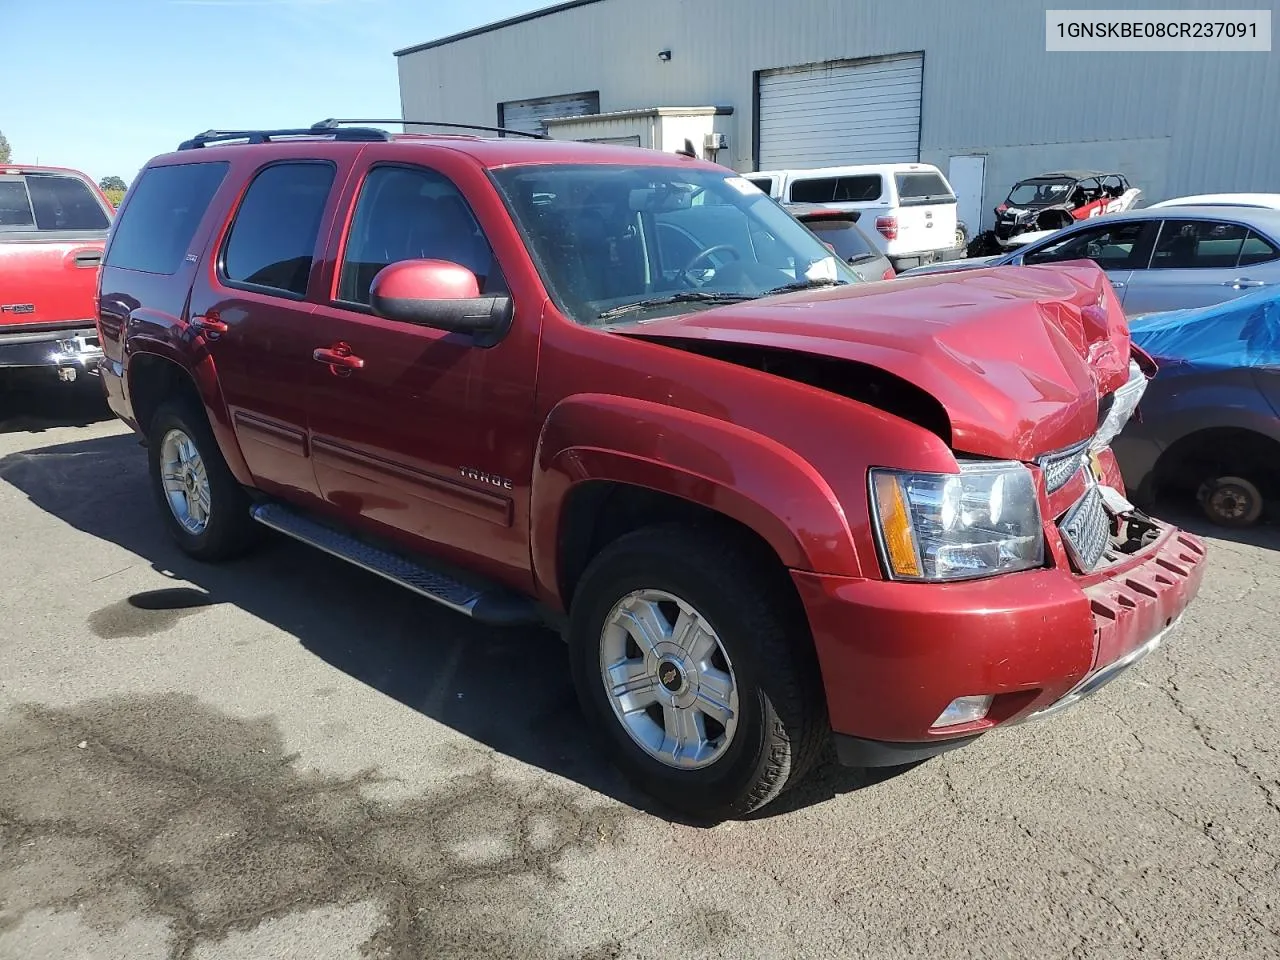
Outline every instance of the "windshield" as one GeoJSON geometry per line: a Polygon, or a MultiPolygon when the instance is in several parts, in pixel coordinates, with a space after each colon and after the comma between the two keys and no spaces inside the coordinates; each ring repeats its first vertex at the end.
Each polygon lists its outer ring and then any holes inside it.
{"type": "Polygon", "coordinates": [[[1066,202],[1073,180],[1061,179],[1063,180],[1050,180],[1026,181],[1015,185],[1007,199],[1008,204],[1016,206],[1028,206],[1056,204],[1066,202]]]}
{"type": "Polygon", "coordinates": [[[569,317],[580,324],[602,324],[621,319],[635,321],[764,296],[786,287],[858,282],[855,274],[791,216],[748,181],[727,171],[667,166],[628,166],[592,164],[519,166],[493,171],[551,296],[569,317]]]}

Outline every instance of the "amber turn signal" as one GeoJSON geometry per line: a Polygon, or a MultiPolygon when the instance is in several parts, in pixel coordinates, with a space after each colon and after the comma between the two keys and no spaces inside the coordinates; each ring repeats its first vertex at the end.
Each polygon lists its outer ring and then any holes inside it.
{"type": "Polygon", "coordinates": [[[920,561],[917,552],[907,502],[898,479],[891,474],[878,473],[874,475],[874,490],[886,559],[897,577],[919,577],[921,573],[920,561]]]}

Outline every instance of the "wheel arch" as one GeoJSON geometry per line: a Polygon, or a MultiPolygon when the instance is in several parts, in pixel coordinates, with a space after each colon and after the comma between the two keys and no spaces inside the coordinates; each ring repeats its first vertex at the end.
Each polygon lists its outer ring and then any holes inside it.
{"type": "MultiPolygon", "coordinates": [[[[1280,481],[1274,479],[1280,477],[1280,439],[1251,427],[1235,424],[1203,427],[1188,432],[1169,445],[1160,455],[1153,469],[1153,484],[1156,489],[1177,484],[1181,473],[1210,469],[1247,476],[1261,474],[1263,495],[1272,496],[1280,495],[1280,481]]],[[[1183,483],[1196,484],[1206,477],[1198,475],[1184,478],[1183,483]]]]}
{"type": "Polygon", "coordinates": [[[175,396],[185,397],[202,410],[223,456],[234,477],[242,484],[250,485],[252,478],[239,448],[211,358],[206,358],[192,366],[166,345],[147,343],[131,345],[125,377],[130,407],[140,432],[146,438],[154,415],[164,401],[175,396]]]}
{"type": "Polygon", "coordinates": [[[566,610],[578,577],[596,551],[640,523],[686,520],[693,523],[720,523],[767,549],[776,567],[859,575],[858,557],[844,512],[834,493],[813,467],[788,448],[736,425],[660,404],[620,397],[582,396],[563,401],[550,414],[540,437],[532,486],[531,552],[535,578],[544,601],[566,610]]]}

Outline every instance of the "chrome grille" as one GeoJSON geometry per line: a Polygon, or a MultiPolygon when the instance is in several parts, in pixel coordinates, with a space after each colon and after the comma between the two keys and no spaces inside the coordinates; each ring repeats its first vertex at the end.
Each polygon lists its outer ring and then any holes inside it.
{"type": "Polygon", "coordinates": [[[1043,455],[1036,460],[1044,475],[1047,493],[1052,493],[1066,485],[1086,463],[1086,454],[1091,440],[1085,440],[1070,447],[1043,455]]]}
{"type": "Polygon", "coordinates": [[[1064,515],[1059,525],[1064,544],[1072,560],[1081,572],[1088,572],[1094,569],[1102,558],[1110,542],[1111,522],[1103,497],[1096,483],[1090,482],[1084,496],[1064,515]]]}

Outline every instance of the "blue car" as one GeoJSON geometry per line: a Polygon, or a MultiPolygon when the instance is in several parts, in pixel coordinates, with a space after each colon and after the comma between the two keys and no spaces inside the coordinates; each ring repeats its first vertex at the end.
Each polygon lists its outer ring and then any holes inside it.
{"type": "Polygon", "coordinates": [[[1160,370],[1147,387],[1137,412],[1112,445],[1127,486],[1136,502],[1148,505],[1163,495],[1194,495],[1208,518],[1221,526],[1248,527],[1272,514],[1280,497],[1280,288],[1264,289],[1215,306],[1148,315],[1130,320],[1133,342],[1157,361],[1160,370]]]}

